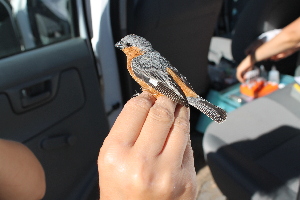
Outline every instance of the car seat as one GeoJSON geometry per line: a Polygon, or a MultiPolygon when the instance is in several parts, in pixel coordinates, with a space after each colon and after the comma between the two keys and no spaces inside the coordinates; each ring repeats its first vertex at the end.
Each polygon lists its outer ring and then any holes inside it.
{"type": "MultiPolygon", "coordinates": [[[[203,148],[207,163],[218,186],[228,199],[299,199],[300,151],[300,102],[295,99],[291,96],[292,84],[285,88],[247,104],[230,113],[227,120],[222,124],[211,124],[206,130],[203,140],[203,148]]],[[[238,62],[245,58],[244,49],[263,32],[276,28],[282,28],[298,17],[300,13],[300,2],[296,0],[252,0],[246,5],[238,23],[232,41],[232,52],[234,59],[238,62]]],[[[285,68],[291,65],[286,64],[285,68]]],[[[292,61],[282,61],[287,63],[292,61]]],[[[293,73],[294,69],[289,72],[293,73]]]]}
{"type": "MultiPolygon", "coordinates": [[[[151,42],[154,49],[158,51],[174,66],[184,75],[191,84],[196,93],[202,96],[205,96],[210,86],[210,80],[208,74],[208,61],[207,57],[211,38],[213,35],[222,4],[222,0],[205,0],[195,1],[167,0],[163,1],[159,0],[137,0],[133,10],[134,15],[131,24],[128,28],[129,33],[133,33],[144,37],[151,42]]],[[[191,131],[192,133],[200,113],[197,109],[191,108],[191,131]]],[[[131,83],[133,91],[139,91],[141,87],[132,80],[131,83]]]]}
{"type": "Polygon", "coordinates": [[[152,43],[153,47],[169,60],[171,64],[175,66],[188,80],[199,95],[203,95],[208,90],[210,82],[209,80],[207,68],[208,62],[207,58],[210,41],[213,34],[217,19],[221,9],[222,0],[203,0],[191,2],[192,1],[170,0],[163,1],[157,0],[143,0],[137,2],[135,9],[134,23],[131,32],[144,37],[152,43]]]}
{"type": "Polygon", "coordinates": [[[216,183],[225,196],[230,199],[296,199],[299,189],[300,161],[300,148],[299,144],[300,140],[300,102],[291,97],[292,84],[285,88],[247,104],[234,111],[229,113],[227,121],[222,124],[211,124],[206,130],[203,141],[203,147],[207,162],[216,183]]]}

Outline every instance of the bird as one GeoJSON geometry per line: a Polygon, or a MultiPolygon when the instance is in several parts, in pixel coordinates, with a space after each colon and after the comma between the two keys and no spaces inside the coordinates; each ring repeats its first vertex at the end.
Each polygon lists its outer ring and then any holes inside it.
{"type": "Polygon", "coordinates": [[[212,104],[200,96],[195,92],[185,76],[184,76],[164,57],[157,51],[153,49],[151,43],[143,37],[133,34],[129,34],[124,37],[118,42],[114,46],[123,51],[127,58],[127,69],[134,80],[141,86],[143,91],[147,91],[157,98],[161,96],[166,96],[173,101],[186,107],[192,106],[196,108],[216,122],[221,123],[225,121],[227,117],[226,111],[219,107],[212,104]]]}

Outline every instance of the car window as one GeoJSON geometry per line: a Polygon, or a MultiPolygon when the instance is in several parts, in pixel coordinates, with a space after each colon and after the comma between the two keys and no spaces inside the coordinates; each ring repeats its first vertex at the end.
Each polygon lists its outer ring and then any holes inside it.
{"type": "Polygon", "coordinates": [[[74,20],[72,17],[72,7],[71,0],[0,0],[0,57],[2,57],[28,50],[40,47],[61,41],[69,39],[76,36],[74,29],[74,20]]]}
{"type": "Polygon", "coordinates": [[[16,31],[16,27],[14,23],[13,22],[12,13],[12,9],[9,3],[5,2],[7,1],[0,0],[0,57],[7,55],[5,54],[10,54],[21,51],[21,45],[18,40],[17,38],[16,31]]]}

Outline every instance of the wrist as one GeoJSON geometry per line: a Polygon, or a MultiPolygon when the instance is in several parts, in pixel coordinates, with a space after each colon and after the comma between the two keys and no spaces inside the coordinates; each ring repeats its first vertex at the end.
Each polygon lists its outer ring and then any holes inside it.
{"type": "Polygon", "coordinates": [[[256,57],[255,51],[253,51],[247,56],[249,56],[251,65],[253,65],[257,62],[257,58],[256,57]]]}

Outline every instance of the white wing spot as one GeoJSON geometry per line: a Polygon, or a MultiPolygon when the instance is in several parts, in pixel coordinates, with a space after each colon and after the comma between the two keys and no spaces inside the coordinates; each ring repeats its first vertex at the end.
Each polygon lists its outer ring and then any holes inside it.
{"type": "Polygon", "coordinates": [[[159,85],[158,84],[158,81],[154,79],[150,79],[149,82],[155,86],[159,85]]]}

